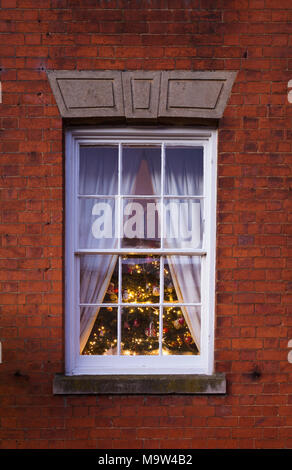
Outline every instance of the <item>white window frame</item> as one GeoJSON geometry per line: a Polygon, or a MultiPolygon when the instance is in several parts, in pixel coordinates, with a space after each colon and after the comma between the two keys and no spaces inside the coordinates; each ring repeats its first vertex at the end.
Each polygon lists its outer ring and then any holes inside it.
{"type": "MultiPolygon", "coordinates": [[[[212,375],[214,366],[214,332],[215,274],[216,226],[217,160],[217,129],[211,129],[190,127],[182,128],[151,127],[99,128],[94,129],[88,128],[70,129],[66,130],[65,161],[65,183],[66,187],[65,198],[65,375],[73,375],[170,374],[201,374],[212,375]],[[118,142],[122,145],[127,143],[136,144],[182,144],[186,145],[190,144],[203,147],[204,151],[204,191],[205,235],[202,249],[186,250],[191,255],[197,255],[201,257],[201,349],[199,355],[138,356],[100,356],[80,355],[79,348],[80,319],[79,314],[79,288],[78,255],[82,253],[94,252],[99,250],[78,250],[76,245],[78,229],[77,222],[77,213],[78,199],[77,194],[79,147],[83,145],[114,144],[118,142]]],[[[143,249],[120,249],[117,254],[131,253],[143,253],[143,249]]],[[[152,254],[163,255],[163,250],[153,249],[152,254]]]]}

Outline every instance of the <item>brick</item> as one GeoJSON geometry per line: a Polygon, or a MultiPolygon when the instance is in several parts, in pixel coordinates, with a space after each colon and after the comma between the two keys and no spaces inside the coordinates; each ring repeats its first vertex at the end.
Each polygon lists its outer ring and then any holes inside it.
{"type": "Polygon", "coordinates": [[[288,341],[292,336],[290,315],[291,260],[291,107],[287,99],[287,84],[291,77],[291,1],[281,0],[276,4],[271,0],[239,0],[214,6],[213,2],[155,0],[101,0],[69,0],[62,5],[59,0],[39,0],[37,10],[32,0],[2,0],[0,15],[3,102],[0,106],[0,194],[1,198],[0,287],[1,337],[4,361],[1,365],[0,403],[1,427],[0,436],[2,448],[158,448],[291,448],[291,365],[287,362],[288,341]],[[51,393],[52,374],[63,370],[63,290],[62,277],[63,255],[63,172],[62,123],[46,77],[46,69],[112,70],[158,69],[237,70],[238,74],[223,118],[219,124],[216,287],[215,369],[227,373],[228,395],[220,397],[163,396],[155,397],[54,397],[51,393]],[[256,365],[262,376],[251,375],[256,365]]]}

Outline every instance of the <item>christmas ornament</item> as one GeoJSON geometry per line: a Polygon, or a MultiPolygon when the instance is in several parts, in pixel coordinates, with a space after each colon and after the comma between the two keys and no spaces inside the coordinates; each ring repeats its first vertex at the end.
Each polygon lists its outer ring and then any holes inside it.
{"type": "Polygon", "coordinates": [[[114,283],[110,283],[108,287],[107,292],[109,294],[113,294],[114,292],[114,283]]]}
{"type": "Polygon", "coordinates": [[[179,323],[179,319],[176,319],[176,320],[172,322],[174,326],[176,329],[180,329],[182,326],[180,322],[179,323]]]}
{"type": "Polygon", "coordinates": [[[139,321],[136,319],[135,318],[133,325],[134,327],[138,328],[140,325],[139,321]]]}
{"type": "Polygon", "coordinates": [[[156,329],[154,327],[153,322],[150,322],[149,326],[145,331],[145,335],[148,337],[155,337],[156,335],[156,329]]]}
{"type": "Polygon", "coordinates": [[[127,288],[125,291],[124,289],[123,296],[123,300],[128,300],[129,298],[129,294],[127,288]]]}
{"type": "Polygon", "coordinates": [[[178,320],[179,324],[182,325],[184,324],[184,318],[182,317],[181,316],[178,320]]]}
{"type": "Polygon", "coordinates": [[[124,329],[130,330],[130,326],[128,322],[126,320],[124,323],[124,329]]]}
{"type": "Polygon", "coordinates": [[[158,296],[160,295],[160,291],[159,287],[155,286],[153,286],[153,288],[152,292],[154,296],[158,296]]]}

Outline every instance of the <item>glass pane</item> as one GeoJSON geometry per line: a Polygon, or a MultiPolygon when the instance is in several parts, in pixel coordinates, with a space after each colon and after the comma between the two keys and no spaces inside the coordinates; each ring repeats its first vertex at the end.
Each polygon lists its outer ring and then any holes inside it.
{"type": "Polygon", "coordinates": [[[81,355],[117,355],[117,308],[103,306],[101,307],[81,307],[80,311],[81,329],[81,335],[80,339],[81,345],[81,355]],[[83,343],[85,344],[83,348],[83,343]]]}
{"type": "Polygon", "coordinates": [[[107,302],[106,303],[118,303],[118,257],[111,255],[85,255],[80,257],[80,303],[90,304],[107,302]]]}
{"type": "Polygon", "coordinates": [[[124,256],[122,259],[122,294],[123,302],[128,303],[159,303],[160,293],[160,261],[159,257],[147,256],[140,256],[135,255],[131,256],[124,256]]]}
{"type": "Polygon", "coordinates": [[[115,218],[116,213],[115,208],[115,199],[105,199],[83,198],[79,202],[79,248],[93,248],[98,249],[117,248],[117,224],[115,218]]]}
{"type": "Polygon", "coordinates": [[[121,355],[159,355],[159,309],[151,307],[128,307],[122,309],[122,321],[121,325],[122,329],[121,336],[121,355]]]}
{"type": "Polygon", "coordinates": [[[123,199],[123,232],[122,247],[151,248],[160,248],[160,204],[158,199],[123,199]]]}
{"type": "Polygon", "coordinates": [[[122,194],[127,195],[158,195],[161,191],[161,152],[160,147],[134,147],[123,147],[122,160],[122,194]]]}
{"type": "Polygon", "coordinates": [[[201,258],[194,256],[168,256],[164,262],[164,302],[195,303],[201,303],[201,258]]]}
{"type": "Polygon", "coordinates": [[[163,355],[195,355],[199,354],[200,342],[200,307],[178,306],[173,307],[168,307],[164,308],[163,317],[163,332],[162,351],[163,355]]]}
{"type": "Polygon", "coordinates": [[[199,147],[167,147],[165,154],[165,195],[203,195],[203,148],[199,147]]]}
{"type": "Polygon", "coordinates": [[[202,247],[203,235],[203,199],[193,199],[182,198],[178,199],[166,199],[163,207],[165,248],[185,248],[194,249],[202,247]]]}
{"type": "Polygon", "coordinates": [[[96,147],[81,147],[80,150],[79,185],[79,194],[96,195],[112,195],[117,194],[118,190],[118,147],[102,146],[96,147]]]}

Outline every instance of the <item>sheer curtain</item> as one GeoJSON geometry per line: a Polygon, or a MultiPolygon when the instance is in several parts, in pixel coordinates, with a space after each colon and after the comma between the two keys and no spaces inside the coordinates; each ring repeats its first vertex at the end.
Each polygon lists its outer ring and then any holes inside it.
{"type": "MultiPolygon", "coordinates": [[[[89,147],[82,149],[80,157],[79,188],[80,194],[103,195],[112,195],[117,194],[118,183],[117,150],[113,148],[99,148],[89,147]]],[[[80,258],[80,303],[102,303],[107,290],[118,259],[118,255],[87,255],[80,258]]],[[[94,220],[92,213],[94,205],[101,199],[86,199],[82,198],[81,217],[79,231],[81,247],[104,249],[118,247],[118,235],[114,229],[112,238],[94,238],[92,231],[92,224],[94,220]]],[[[81,306],[80,311],[80,352],[81,354],[87,342],[99,312],[100,307],[81,306]]],[[[138,168],[140,163],[135,159],[128,160],[127,172],[123,177],[123,191],[128,194],[132,193],[138,168]]],[[[104,224],[116,225],[109,218],[117,214],[117,208],[110,198],[101,200],[111,205],[113,210],[104,213],[104,224]]]]}
{"type": "MultiPolygon", "coordinates": [[[[170,148],[166,150],[165,177],[165,194],[175,196],[179,213],[179,223],[181,227],[188,227],[188,212],[185,210],[181,210],[181,204],[184,200],[179,197],[184,196],[203,195],[203,153],[201,148],[170,148]]],[[[170,270],[176,293],[179,302],[184,303],[201,303],[201,263],[199,257],[185,256],[176,256],[167,256],[167,260],[170,270]]],[[[199,205],[199,219],[191,220],[192,239],[189,241],[182,238],[178,231],[178,237],[174,238],[164,237],[165,248],[199,248],[192,245],[192,240],[198,241],[199,246],[201,242],[203,231],[203,203],[199,201],[193,202],[199,205]]],[[[192,306],[184,306],[182,310],[184,317],[196,346],[200,351],[201,317],[201,312],[200,307],[192,306]]],[[[157,165],[157,156],[153,153],[145,152],[142,157],[147,163],[151,178],[154,194],[160,194],[161,176],[159,167],[157,165]]],[[[176,233],[177,229],[177,223],[176,214],[172,214],[171,204],[170,206],[170,227],[168,227],[168,233],[176,233]]],[[[160,217],[162,217],[162,211],[165,208],[161,208],[160,217]]],[[[164,203],[167,205],[167,198],[164,203]]]]}
{"type": "MultiPolygon", "coordinates": [[[[180,201],[177,209],[181,208],[180,203],[184,201],[178,196],[199,195],[203,194],[203,165],[202,150],[198,148],[187,149],[177,148],[170,148],[166,150],[165,177],[165,194],[170,195],[177,196],[176,201],[180,201]]],[[[169,266],[177,297],[179,302],[192,303],[199,303],[201,300],[201,266],[199,257],[183,256],[174,255],[176,256],[166,256],[169,266]]],[[[186,306],[182,308],[184,317],[196,346],[200,349],[200,332],[201,328],[200,311],[200,307],[195,306],[191,307],[186,306]]],[[[186,245],[189,248],[197,248],[181,238],[178,231],[178,237],[171,238],[166,236],[164,240],[165,248],[184,248],[186,245]]],[[[202,236],[202,203],[200,203],[200,221],[195,226],[195,220],[191,220],[193,240],[201,240],[202,236]]],[[[154,190],[158,188],[159,179],[152,161],[148,158],[148,164],[151,175],[154,190]]],[[[170,225],[168,228],[168,233],[177,233],[177,214],[172,214],[172,209],[170,208],[170,225]]],[[[179,223],[180,227],[187,227],[188,221],[188,216],[187,211],[179,210],[179,223]]],[[[167,204],[167,198],[164,203],[167,204]]]]}
{"type": "MultiPolygon", "coordinates": [[[[81,149],[80,158],[79,181],[79,194],[90,195],[114,195],[117,191],[117,148],[101,148],[89,147],[81,149]]],[[[81,257],[80,262],[80,303],[102,303],[115,267],[117,259],[117,255],[86,255],[81,257]]],[[[80,245],[84,248],[96,248],[103,249],[117,247],[117,240],[113,233],[113,238],[94,238],[92,231],[92,225],[93,221],[92,212],[94,205],[100,201],[100,199],[86,199],[82,198],[80,204],[80,222],[79,231],[80,245]]],[[[82,353],[90,334],[99,311],[99,307],[82,306],[80,309],[80,353],[82,353]]],[[[111,211],[104,211],[105,223],[112,224],[112,220],[106,220],[112,217],[111,211]]],[[[112,200],[103,199],[104,202],[108,202],[112,207],[112,200]]]]}

